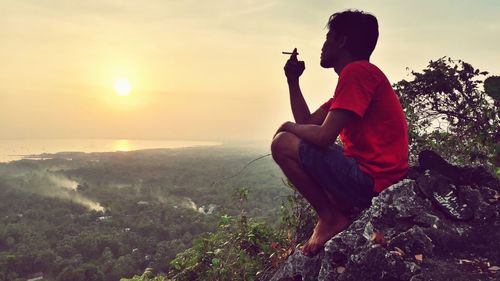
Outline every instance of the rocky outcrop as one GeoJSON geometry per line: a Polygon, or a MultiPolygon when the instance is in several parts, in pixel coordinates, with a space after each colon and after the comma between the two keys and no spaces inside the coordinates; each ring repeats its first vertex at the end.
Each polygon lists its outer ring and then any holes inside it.
{"type": "MultiPolygon", "coordinates": [[[[500,280],[500,191],[497,184],[483,185],[463,185],[458,187],[458,193],[474,212],[473,220],[465,221],[458,221],[451,219],[444,214],[421,193],[414,179],[405,179],[382,192],[379,196],[373,199],[372,206],[361,213],[351,226],[328,241],[325,245],[324,251],[312,258],[304,256],[299,250],[291,255],[270,280],[276,281],[301,280],[321,280],[358,281],[383,280],[387,281],[404,280],[417,281],[440,280],[453,281],[468,280],[500,280]]],[[[419,174],[418,177],[430,177],[430,174],[419,174]]]]}

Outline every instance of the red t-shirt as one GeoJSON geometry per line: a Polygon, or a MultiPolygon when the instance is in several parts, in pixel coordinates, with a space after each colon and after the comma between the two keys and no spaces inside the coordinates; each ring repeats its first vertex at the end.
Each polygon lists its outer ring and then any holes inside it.
{"type": "Polygon", "coordinates": [[[354,157],[358,162],[362,171],[370,175],[374,181],[374,191],[379,192],[403,178],[408,170],[408,132],[406,120],[400,103],[388,80],[382,71],[367,61],[362,60],[353,62],[344,67],[340,74],[334,97],[320,107],[326,110],[341,109],[352,111],[359,117],[352,120],[347,124],[340,133],[340,138],[344,146],[344,155],[354,157]]]}

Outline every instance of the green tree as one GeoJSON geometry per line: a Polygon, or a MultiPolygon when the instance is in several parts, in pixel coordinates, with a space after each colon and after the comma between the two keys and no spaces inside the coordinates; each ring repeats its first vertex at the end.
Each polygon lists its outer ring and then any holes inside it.
{"type": "Polygon", "coordinates": [[[78,276],[78,278],[82,278],[82,280],[89,281],[104,281],[104,276],[103,274],[95,265],[91,264],[84,264],[75,270],[75,271],[78,276]]]}
{"type": "Polygon", "coordinates": [[[116,261],[115,264],[112,276],[113,276],[113,280],[120,279],[118,278],[132,276],[137,273],[137,263],[131,255],[127,254],[127,255],[119,257],[116,261]]]}
{"type": "Polygon", "coordinates": [[[83,280],[73,266],[69,266],[65,268],[64,269],[57,277],[56,280],[59,281],[78,281],[83,280]]]}
{"type": "Polygon", "coordinates": [[[428,63],[430,64],[421,72],[411,71],[412,80],[403,80],[395,84],[394,86],[405,112],[409,127],[410,149],[410,160],[415,160],[418,152],[424,149],[432,149],[437,151],[453,162],[460,164],[468,163],[476,161],[492,168],[499,165],[497,161],[499,133],[499,118],[498,103],[495,99],[494,93],[498,93],[498,84],[496,78],[490,79],[490,90],[485,90],[484,82],[488,72],[482,71],[461,60],[453,60],[447,56],[428,63]]]}

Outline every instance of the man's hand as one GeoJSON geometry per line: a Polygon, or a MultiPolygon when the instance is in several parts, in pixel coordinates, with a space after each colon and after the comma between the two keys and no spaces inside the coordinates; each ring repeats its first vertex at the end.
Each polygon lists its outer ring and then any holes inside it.
{"type": "Polygon", "coordinates": [[[301,76],[305,69],[305,65],[304,61],[298,61],[297,58],[297,48],[295,48],[292,54],[289,59],[286,63],[284,67],[285,74],[286,76],[288,81],[296,81],[301,76]]]}

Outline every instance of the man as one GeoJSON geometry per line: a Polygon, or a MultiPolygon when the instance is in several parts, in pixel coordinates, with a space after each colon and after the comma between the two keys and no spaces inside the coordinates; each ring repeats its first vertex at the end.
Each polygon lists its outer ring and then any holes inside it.
{"type": "Polygon", "coordinates": [[[347,11],[331,15],[328,24],[329,29],[323,46],[320,65],[324,68],[333,68],[340,77],[333,97],[311,114],[302,94],[299,84],[299,78],[305,69],[304,62],[297,60],[297,51],[293,53],[284,68],[289,88],[291,106],[295,122],[286,122],[278,130],[273,139],[271,147],[273,157],[290,181],[311,205],[318,215],[318,220],[311,238],[300,248],[304,254],[311,256],[320,251],[326,241],[350,225],[347,214],[354,207],[367,208],[371,203],[371,198],[406,175],[408,167],[408,143],[407,126],[402,108],[396,95],[385,75],[374,65],[369,62],[370,56],[375,47],[378,37],[378,24],[375,16],[359,11],[347,11]],[[339,135],[344,147],[334,144],[339,135]]]}

